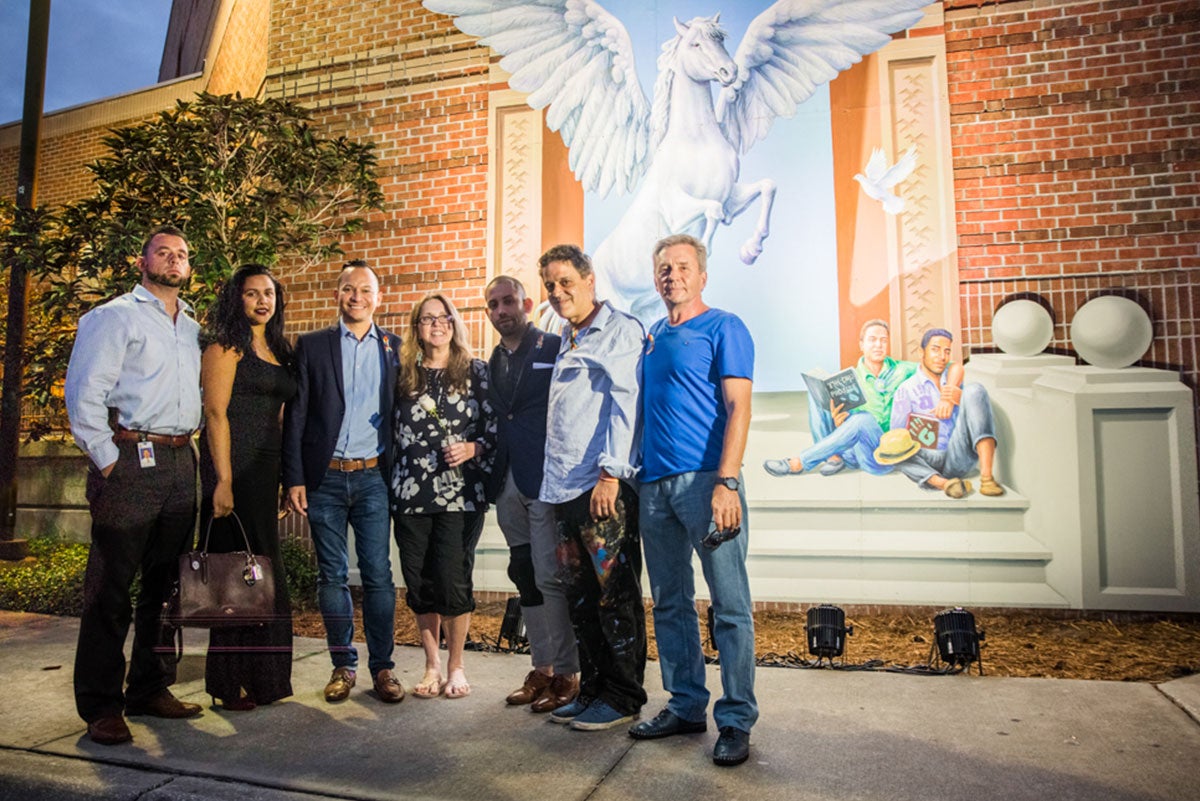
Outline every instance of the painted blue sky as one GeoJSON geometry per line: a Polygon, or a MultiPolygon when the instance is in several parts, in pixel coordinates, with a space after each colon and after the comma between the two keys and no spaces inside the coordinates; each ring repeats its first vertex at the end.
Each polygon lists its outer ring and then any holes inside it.
{"type": "MultiPolygon", "coordinates": [[[[156,83],[171,7],[171,0],[52,0],[44,107],[47,112],[146,87],[156,83]]],[[[20,120],[23,112],[24,79],[29,13],[28,0],[0,0],[0,125],[20,120]]]]}

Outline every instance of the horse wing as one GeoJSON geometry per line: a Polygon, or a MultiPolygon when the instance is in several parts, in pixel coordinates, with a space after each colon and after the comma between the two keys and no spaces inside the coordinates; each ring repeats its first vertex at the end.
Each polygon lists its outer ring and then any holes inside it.
{"type": "Polygon", "coordinates": [[[528,103],[534,109],[547,108],[547,127],[559,132],[569,151],[568,164],[585,189],[605,196],[613,188],[622,193],[632,190],[648,165],[650,109],[637,77],[631,41],[623,25],[594,0],[424,0],[423,5],[430,11],[455,16],[454,23],[461,32],[480,37],[480,42],[501,55],[500,66],[511,74],[509,86],[528,95],[528,103]]]}
{"type": "Polygon", "coordinates": [[[820,86],[890,41],[890,33],[905,29],[920,20],[928,0],[779,0],[752,21],[734,56],[739,75],[731,85],[722,89],[718,99],[717,116],[729,141],[742,153],[766,136],[775,117],[792,117],[798,106],[820,86]]]}

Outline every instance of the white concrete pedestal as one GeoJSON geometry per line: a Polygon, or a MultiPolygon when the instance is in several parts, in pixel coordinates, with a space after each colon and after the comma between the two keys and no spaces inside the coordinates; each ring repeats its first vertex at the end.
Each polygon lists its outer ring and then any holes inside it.
{"type": "Polygon", "coordinates": [[[1028,532],[1055,554],[1047,569],[1047,581],[1076,608],[1163,611],[1200,611],[1200,533],[1192,391],[1173,372],[1146,368],[1109,369],[1074,366],[1067,357],[983,355],[971,359],[967,378],[987,385],[996,412],[1000,479],[1030,498],[1028,532]]]}
{"type": "Polygon", "coordinates": [[[1108,369],[1089,367],[1052,368],[1033,385],[1033,404],[1045,414],[1038,436],[1044,452],[1043,469],[1047,490],[1059,490],[1047,499],[1041,516],[1048,532],[1079,532],[1079,591],[1083,608],[1167,611],[1200,611],[1200,516],[1198,512],[1195,438],[1192,392],[1174,372],[1144,368],[1108,369]]]}

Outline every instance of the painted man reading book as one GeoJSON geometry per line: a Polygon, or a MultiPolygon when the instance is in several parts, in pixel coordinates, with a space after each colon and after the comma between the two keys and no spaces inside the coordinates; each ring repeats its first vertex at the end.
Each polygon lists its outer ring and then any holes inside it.
{"type": "Polygon", "coordinates": [[[857,380],[864,403],[850,410],[846,402],[838,403],[838,394],[813,391],[810,381],[809,402],[809,419],[814,444],[796,457],[768,460],[763,464],[767,472],[778,476],[799,474],[817,467],[822,475],[833,475],[848,466],[876,475],[890,473],[896,465],[878,461],[874,454],[882,436],[892,425],[893,398],[899,386],[916,373],[918,366],[915,362],[896,360],[890,356],[890,333],[888,323],[873,318],[862,325],[859,341],[862,354],[856,365],[838,376],[851,371],[857,380]]]}

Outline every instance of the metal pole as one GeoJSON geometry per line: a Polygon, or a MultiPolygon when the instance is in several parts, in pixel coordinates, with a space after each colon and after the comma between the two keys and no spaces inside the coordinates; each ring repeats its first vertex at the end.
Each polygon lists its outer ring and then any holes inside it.
{"type": "MultiPolygon", "coordinates": [[[[19,444],[22,373],[22,353],[25,336],[27,301],[26,293],[28,279],[23,263],[17,258],[10,266],[3,391],[0,397],[0,559],[13,560],[24,558],[27,552],[25,540],[15,538],[17,499],[17,461],[19,444]]],[[[32,210],[35,204],[38,151],[43,104],[51,0],[31,0],[25,80],[25,88],[16,196],[18,214],[32,210]]]]}

